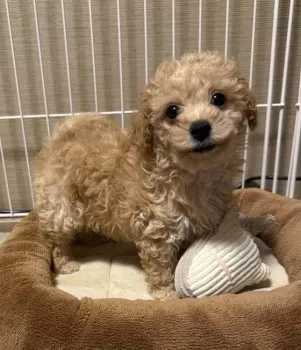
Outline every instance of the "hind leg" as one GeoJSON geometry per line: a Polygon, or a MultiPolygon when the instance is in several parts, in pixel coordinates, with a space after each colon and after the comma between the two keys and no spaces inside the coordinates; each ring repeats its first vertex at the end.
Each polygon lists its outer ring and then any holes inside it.
{"type": "Polygon", "coordinates": [[[50,202],[49,197],[43,203],[43,205],[37,206],[36,212],[37,212],[39,219],[39,230],[52,254],[54,270],[58,273],[66,274],[78,271],[80,265],[73,258],[70,251],[70,246],[74,240],[76,232],[83,228],[81,204],[75,202],[72,206],[67,199],[63,197],[54,203],[50,202]]]}
{"type": "Polygon", "coordinates": [[[69,245],[57,245],[53,247],[52,253],[53,263],[55,272],[63,274],[70,274],[79,270],[80,268],[80,264],[74,260],[73,259],[72,255],[68,246],[69,245]]]}
{"type": "Polygon", "coordinates": [[[54,272],[62,274],[69,274],[78,271],[80,267],[80,264],[74,260],[73,256],[70,249],[73,240],[73,236],[72,232],[68,232],[61,230],[57,232],[55,231],[46,231],[45,228],[42,228],[41,233],[45,237],[46,244],[49,248],[51,252],[53,266],[54,272]]]}

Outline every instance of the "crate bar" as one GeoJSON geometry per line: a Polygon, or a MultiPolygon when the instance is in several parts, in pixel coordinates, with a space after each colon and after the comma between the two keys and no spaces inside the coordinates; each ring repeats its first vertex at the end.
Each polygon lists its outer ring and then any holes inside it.
{"type": "Polygon", "coordinates": [[[26,162],[27,171],[30,190],[31,195],[32,205],[34,204],[34,198],[33,193],[32,182],[30,166],[28,152],[27,142],[24,124],[23,113],[21,101],[19,83],[17,70],[16,63],[15,54],[14,43],[12,33],[12,29],[11,24],[9,7],[8,0],[5,0],[7,17],[9,34],[10,40],[11,49],[13,66],[14,70],[14,74],[16,89],[18,103],[19,111],[19,117],[21,125],[23,143],[26,162]]]}
{"type": "Polygon", "coordinates": [[[71,79],[70,73],[69,54],[67,37],[66,24],[65,15],[64,0],[61,0],[61,10],[62,14],[63,30],[64,39],[65,55],[66,65],[67,73],[68,91],[69,97],[70,111],[72,118],[74,114],[73,109],[73,101],[72,96],[71,79]]]}
{"type": "Polygon", "coordinates": [[[8,205],[9,205],[10,216],[14,215],[13,214],[12,204],[11,199],[9,186],[7,174],[5,161],[3,148],[1,136],[0,139],[0,151],[1,159],[3,170],[5,184],[7,196],[8,205]]]}
{"type": "MultiPolygon", "coordinates": [[[[257,4],[257,0],[254,0],[253,7],[253,12],[252,29],[251,50],[250,60],[249,81],[249,85],[251,89],[253,82],[253,74],[254,58],[255,42],[256,22],[257,4]]],[[[246,177],[247,171],[248,151],[249,130],[248,126],[247,128],[245,140],[244,154],[243,158],[244,160],[242,178],[242,188],[246,187],[245,186],[246,177]]]]}
{"type": "MultiPolygon", "coordinates": [[[[296,140],[294,156],[294,163],[291,180],[291,190],[289,196],[290,198],[294,197],[295,188],[296,182],[295,178],[296,179],[298,163],[300,150],[300,145],[301,125],[301,118],[300,109],[298,109],[296,115],[297,117],[298,115],[298,124],[296,127],[296,140]]],[[[299,97],[300,99],[300,95],[299,93],[299,97]]]]}
{"type": "Polygon", "coordinates": [[[228,55],[228,43],[229,27],[229,17],[230,5],[230,1],[228,0],[226,2],[226,15],[225,32],[225,43],[224,54],[226,58],[228,55]]]}
{"type": "MultiPolygon", "coordinates": [[[[272,103],[271,106],[274,107],[284,107],[284,104],[280,103],[272,103]]],[[[267,108],[268,106],[268,104],[266,103],[264,104],[257,104],[257,107],[260,108],[267,108]]]]}
{"type": "Polygon", "coordinates": [[[294,132],[292,141],[292,145],[291,150],[289,167],[288,174],[288,178],[286,190],[286,196],[289,196],[291,187],[292,175],[291,177],[292,172],[293,162],[293,155],[295,151],[296,137],[296,133],[298,121],[298,111],[297,109],[295,119],[294,132]]]}
{"type": "Polygon", "coordinates": [[[300,142],[301,124],[300,111],[297,111],[296,116],[295,128],[294,149],[292,149],[292,156],[291,154],[292,160],[292,169],[290,179],[290,185],[288,195],[290,198],[294,197],[295,187],[295,181],[298,163],[298,160],[300,148],[300,142]]]}
{"type": "Polygon", "coordinates": [[[91,0],[88,0],[89,18],[90,33],[91,47],[92,62],[93,76],[94,99],[95,101],[95,112],[98,113],[98,103],[97,84],[96,71],[95,58],[94,39],[93,22],[92,11],[92,7],[91,0]]]}
{"type": "MultiPolygon", "coordinates": [[[[85,114],[102,115],[115,115],[120,114],[122,113],[121,109],[116,111],[102,111],[97,113],[85,112],[73,113],[74,116],[85,115],[85,114]]],[[[70,113],[52,113],[54,114],[49,114],[49,118],[66,117],[70,117],[73,115],[70,113]]],[[[25,115],[24,114],[23,119],[45,118],[45,114],[36,114],[34,115],[25,115]]],[[[20,119],[19,115],[15,115],[11,116],[0,116],[0,120],[2,120],[20,119]]],[[[137,110],[126,110],[122,112],[125,114],[132,114],[137,113],[137,110]]]]}
{"type": "MultiPolygon", "coordinates": [[[[289,15],[286,42],[285,57],[284,61],[283,76],[282,82],[281,99],[281,103],[285,104],[286,94],[287,81],[288,71],[288,66],[290,53],[292,28],[293,18],[294,0],[291,0],[290,3],[289,15]]],[[[272,189],[272,192],[275,193],[277,192],[278,177],[279,171],[279,165],[282,139],[283,127],[284,111],[284,107],[282,107],[279,112],[278,129],[277,136],[276,151],[274,169],[274,177],[272,189]]]]}
{"type": "Polygon", "coordinates": [[[10,218],[21,218],[25,217],[30,213],[26,212],[21,212],[15,213],[13,212],[12,214],[8,213],[7,214],[5,213],[0,213],[0,219],[3,218],[1,219],[10,218]]]}
{"type": "Polygon", "coordinates": [[[40,39],[40,34],[38,16],[37,11],[36,0],[33,0],[33,5],[35,22],[36,32],[39,61],[42,86],[43,97],[46,119],[47,133],[49,138],[51,135],[49,120],[48,104],[47,101],[46,88],[44,76],[44,68],[42,55],[40,39]]]}
{"type": "Polygon", "coordinates": [[[121,33],[120,14],[120,2],[121,1],[117,0],[117,16],[118,42],[119,62],[119,69],[120,89],[120,93],[121,113],[121,125],[123,129],[124,127],[124,104],[123,85],[123,76],[122,57],[121,37],[121,33]]]}
{"type": "Polygon", "coordinates": [[[251,49],[250,63],[249,80],[249,84],[251,88],[253,85],[253,75],[254,61],[255,43],[256,24],[257,6],[257,0],[254,0],[253,11],[252,30],[251,49]]]}
{"type": "Polygon", "coordinates": [[[144,0],[144,46],[145,64],[145,82],[147,85],[148,81],[148,42],[147,37],[148,39],[147,24],[147,0],[144,0]]]}
{"type": "Polygon", "coordinates": [[[202,0],[199,0],[199,21],[198,25],[199,23],[198,32],[198,51],[200,52],[202,49],[202,0]]]}
{"type": "MultiPolygon", "coordinates": [[[[115,115],[120,114],[123,112],[121,110],[118,110],[114,111],[101,111],[95,114],[100,115],[115,115]]],[[[50,113],[48,118],[64,117],[68,117],[72,116],[71,113],[50,113]]],[[[23,115],[23,119],[45,118],[47,116],[44,114],[36,114],[32,115],[23,115]]],[[[0,116],[0,120],[5,120],[18,119],[22,118],[18,115],[11,115],[9,116],[0,116]]],[[[126,114],[132,114],[137,113],[137,110],[124,110],[123,113],[126,114]]],[[[274,103],[271,107],[278,108],[283,106],[283,104],[279,103],[274,103]]],[[[77,113],[73,113],[74,116],[86,114],[91,114],[91,112],[81,112],[77,113]]],[[[268,104],[257,104],[258,109],[259,108],[266,108],[268,104]]],[[[298,107],[298,104],[296,104],[296,107],[298,107]]]]}
{"type": "Polygon", "coordinates": [[[266,175],[268,158],[269,138],[270,134],[271,114],[272,110],[273,90],[274,76],[276,55],[277,33],[278,24],[279,4],[279,0],[276,0],[274,4],[273,24],[272,35],[271,53],[270,60],[270,66],[268,87],[267,110],[266,114],[265,133],[264,140],[263,155],[261,177],[261,183],[260,185],[261,189],[265,189],[265,179],[266,175]]]}
{"type": "Polygon", "coordinates": [[[295,181],[298,163],[298,160],[300,148],[300,144],[301,124],[301,119],[300,106],[299,108],[301,101],[301,68],[300,70],[299,84],[298,101],[298,108],[297,106],[295,125],[293,143],[291,153],[291,157],[290,161],[288,179],[286,195],[292,198],[294,196],[295,186],[295,181]]]}
{"type": "Polygon", "coordinates": [[[174,61],[175,57],[175,0],[172,0],[172,58],[174,61]]]}

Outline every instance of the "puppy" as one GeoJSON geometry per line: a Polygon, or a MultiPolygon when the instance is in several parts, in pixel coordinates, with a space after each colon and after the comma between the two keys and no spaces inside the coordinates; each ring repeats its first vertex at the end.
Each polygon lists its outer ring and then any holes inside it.
{"type": "Polygon", "coordinates": [[[245,80],[236,69],[234,62],[215,52],[186,54],[179,60],[163,62],[158,68],[152,80],[143,90],[138,113],[131,132],[124,133],[108,119],[96,116],[81,116],[68,120],[55,130],[54,137],[38,155],[36,163],[35,197],[36,201],[35,209],[39,219],[39,229],[52,251],[55,270],[61,273],[71,273],[80,267],[69,258],[68,248],[77,231],[94,231],[110,239],[133,242],[137,247],[149,286],[149,290],[153,297],[164,300],[174,297],[174,272],[180,250],[192,240],[216,229],[232,201],[233,179],[240,167],[247,123],[252,130],[256,123],[256,106],[254,97],[245,80]]]}

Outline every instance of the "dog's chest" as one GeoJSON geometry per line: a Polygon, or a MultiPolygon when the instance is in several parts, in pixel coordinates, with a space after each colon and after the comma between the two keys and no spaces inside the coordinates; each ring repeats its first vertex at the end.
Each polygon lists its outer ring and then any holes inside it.
{"type": "Polygon", "coordinates": [[[189,235],[197,236],[205,234],[216,229],[220,223],[221,219],[228,208],[231,201],[232,195],[231,187],[227,189],[223,186],[212,186],[192,185],[184,187],[179,190],[178,194],[174,200],[174,206],[182,218],[182,226],[185,227],[189,235]]]}

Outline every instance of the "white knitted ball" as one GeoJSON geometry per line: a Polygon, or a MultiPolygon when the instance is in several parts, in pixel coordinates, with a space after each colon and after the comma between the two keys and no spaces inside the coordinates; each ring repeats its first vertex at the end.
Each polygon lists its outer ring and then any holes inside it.
{"type": "Polygon", "coordinates": [[[238,219],[238,212],[234,206],[226,215],[217,232],[210,235],[193,243],[182,256],[176,268],[175,275],[175,287],[179,296],[184,297],[194,297],[211,296],[226,293],[235,293],[250,285],[256,284],[266,279],[269,275],[269,267],[262,262],[260,256],[259,251],[251,234],[242,228],[238,219]]]}

